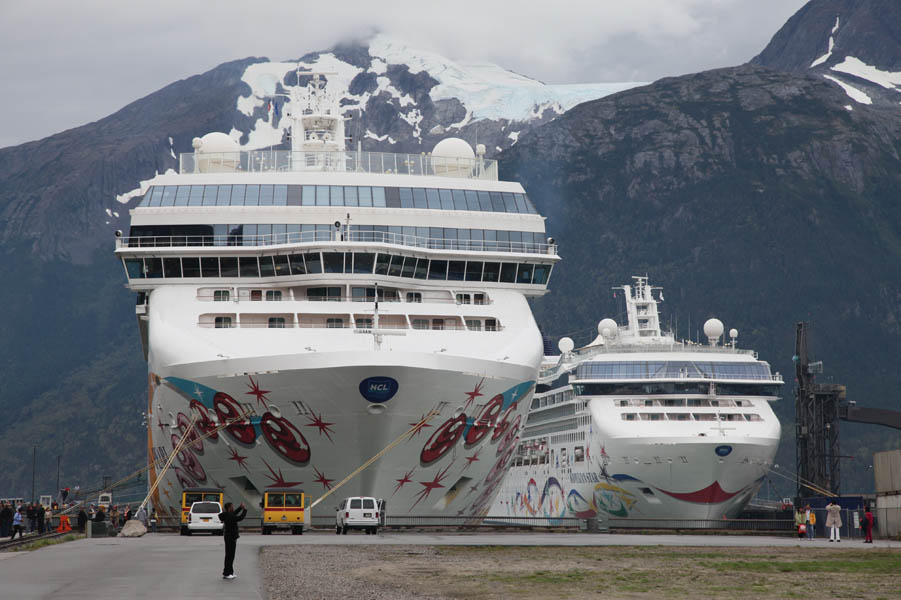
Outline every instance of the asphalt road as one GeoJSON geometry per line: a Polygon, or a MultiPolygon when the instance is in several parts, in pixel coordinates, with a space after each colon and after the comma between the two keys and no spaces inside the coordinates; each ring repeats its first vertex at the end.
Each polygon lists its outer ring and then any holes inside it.
{"type": "Polygon", "coordinates": [[[262,599],[258,553],[262,546],[297,544],[313,546],[326,544],[368,545],[542,545],[575,546],[613,545],[621,546],[648,545],[716,547],[806,546],[840,548],[901,548],[901,542],[877,541],[873,546],[850,540],[837,544],[821,540],[808,542],[789,537],[701,535],[657,535],[505,532],[495,533],[383,533],[377,536],[355,533],[339,536],[331,532],[308,532],[302,536],[245,534],[239,539],[235,568],[237,580],[222,580],[223,540],[219,537],[196,536],[186,537],[170,534],[151,534],[138,539],[102,538],[70,542],[47,547],[37,551],[0,554],[0,597],[21,600],[52,598],[107,600],[130,598],[159,600],[176,599],[262,599]]]}

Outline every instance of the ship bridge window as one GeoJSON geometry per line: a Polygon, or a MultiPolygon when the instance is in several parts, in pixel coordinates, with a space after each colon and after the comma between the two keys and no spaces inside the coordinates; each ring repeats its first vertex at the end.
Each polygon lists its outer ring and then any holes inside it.
{"type": "Polygon", "coordinates": [[[218,257],[201,257],[200,263],[201,265],[201,277],[220,277],[219,265],[219,261],[218,257]]]}
{"type": "Polygon", "coordinates": [[[273,263],[273,257],[269,256],[261,256],[263,257],[258,257],[261,277],[269,277],[274,276],[275,273],[273,263]]]}
{"type": "MultiPolygon", "coordinates": [[[[276,276],[287,276],[291,274],[291,269],[289,263],[289,257],[284,255],[276,255],[272,257],[274,266],[274,272],[276,276]]],[[[303,264],[301,255],[296,255],[301,257],[301,265],[303,264]]],[[[303,274],[302,272],[298,274],[303,274]]]]}
{"type": "Polygon", "coordinates": [[[522,284],[530,284],[532,279],[532,265],[528,264],[519,264],[516,282],[522,284]]]}
{"type": "Polygon", "coordinates": [[[443,260],[431,260],[430,262],[428,278],[432,280],[446,280],[447,276],[447,261],[443,260]]]}
{"type": "Polygon", "coordinates": [[[516,280],[516,275],[517,265],[514,263],[502,263],[500,273],[500,281],[506,283],[514,283],[516,280]]]}
{"type": "Polygon", "coordinates": [[[184,257],[182,260],[182,265],[183,277],[190,278],[201,277],[200,258],[198,257],[184,257]]]}
{"type": "Polygon", "coordinates": [[[240,259],[240,277],[258,277],[260,276],[257,257],[242,257],[240,259]]]}
{"type": "Polygon", "coordinates": [[[144,262],[145,274],[147,278],[160,278],[163,276],[162,267],[162,262],[160,258],[156,258],[148,257],[144,262]]]}
{"type": "Polygon", "coordinates": [[[323,252],[322,255],[323,257],[324,273],[344,273],[344,253],[338,252],[323,252]]]}
{"type": "Polygon", "coordinates": [[[447,279],[453,281],[460,281],[464,280],[465,269],[466,261],[448,261],[448,275],[447,279]]]}
{"type": "Polygon", "coordinates": [[[373,272],[374,258],[376,256],[372,253],[353,253],[353,273],[360,274],[370,274],[373,272]]]}
{"type": "Polygon", "coordinates": [[[414,273],[414,278],[419,279],[426,279],[427,277],[428,259],[422,258],[417,260],[416,267],[414,273]]]}
{"type": "Polygon", "coordinates": [[[480,261],[467,261],[466,268],[465,281],[481,281],[482,277],[483,263],[480,261]]]}

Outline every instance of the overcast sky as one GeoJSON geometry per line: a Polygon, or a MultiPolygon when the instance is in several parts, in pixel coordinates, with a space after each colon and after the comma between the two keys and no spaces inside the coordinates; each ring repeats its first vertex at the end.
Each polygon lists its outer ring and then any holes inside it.
{"type": "Polygon", "coordinates": [[[110,0],[0,0],[0,62],[4,85],[0,100],[0,148],[36,139],[98,119],[178,79],[204,72],[223,62],[248,56],[288,59],[378,30],[459,61],[490,61],[549,83],[644,81],[746,62],[760,51],[778,29],[807,0],[638,0],[398,1],[348,0],[318,4],[307,1],[270,3],[223,0],[139,0],[114,2],[110,0]]]}

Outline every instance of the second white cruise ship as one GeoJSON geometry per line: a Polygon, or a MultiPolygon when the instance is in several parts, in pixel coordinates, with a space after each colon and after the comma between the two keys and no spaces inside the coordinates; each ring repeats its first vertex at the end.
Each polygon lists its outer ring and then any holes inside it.
{"type": "MultiPolygon", "coordinates": [[[[225,133],[213,133],[194,140],[194,152],[180,155],[180,171],[156,176],[131,216],[131,232],[117,240],[116,254],[123,262],[129,288],[137,292],[137,317],[149,369],[148,444],[151,483],[158,478],[155,463],[172,451],[196,414],[196,430],[153,496],[155,506],[179,516],[181,489],[202,486],[223,488],[228,499],[246,502],[253,513],[267,487],[303,489],[313,500],[409,429],[414,433],[342,488],[341,495],[370,495],[387,500],[391,515],[485,514],[513,457],[542,358],[542,340],[526,299],[544,294],[558,254],[540,216],[519,183],[498,181],[496,163],[458,138],[443,139],[430,154],[400,155],[346,150],[341,108],[324,75],[300,72],[283,110],[292,122],[292,151],[243,150],[225,133]],[[201,440],[202,434],[237,418],[228,427],[201,440]]],[[[334,514],[329,501],[317,507],[318,515],[334,514]]]]}
{"type": "Polygon", "coordinates": [[[720,344],[724,325],[717,319],[710,319],[703,325],[708,344],[679,341],[661,329],[657,304],[663,300],[662,289],[655,299],[646,277],[635,277],[633,285],[623,285],[628,323],[621,327],[611,319],[600,320],[597,339],[576,351],[570,338],[561,339],[561,356],[545,365],[508,478],[489,514],[493,517],[607,517],[652,525],[657,521],[707,521],[736,516],[759,489],[776,453],[782,429],[769,403],[778,399],[783,381],[755,352],[736,348],[737,330],[730,330],[731,343],[720,344]]]}

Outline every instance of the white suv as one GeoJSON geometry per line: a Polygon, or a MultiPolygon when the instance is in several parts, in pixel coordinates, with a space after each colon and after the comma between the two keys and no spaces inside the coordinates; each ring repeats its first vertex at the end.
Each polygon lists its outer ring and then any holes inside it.
{"type": "Polygon", "coordinates": [[[380,523],[380,516],[379,501],[372,497],[351,497],[343,500],[336,509],[336,534],[347,534],[348,529],[362,529],[368,534],[377,534],[380,523]]]}
{"type": "Polygon", "coordinates": [[[205,501],[193,502],[188,515],[187,529],[189,534],[198,531],[207,531],[214,535],[222,535],[224,526],[218,515],[222,512],[222,506],[217,502],[205,501]]]}

